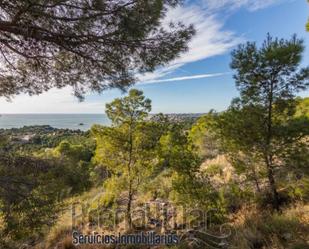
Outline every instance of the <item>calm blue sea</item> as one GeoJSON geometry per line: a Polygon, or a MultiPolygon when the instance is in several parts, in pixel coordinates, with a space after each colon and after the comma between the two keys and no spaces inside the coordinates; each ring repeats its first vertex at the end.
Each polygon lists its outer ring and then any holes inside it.
{"type": "Polygon", "coordinates": [[[55,128],[80,129],[85,131],[89,129],[93,124],[97,124],[108,125],[111,123],[105,114],[1,114],[0,119],[0,128],[6,129],[15,128],[20,128],[24,126],[41,125],[49,125],[55,128]]]}

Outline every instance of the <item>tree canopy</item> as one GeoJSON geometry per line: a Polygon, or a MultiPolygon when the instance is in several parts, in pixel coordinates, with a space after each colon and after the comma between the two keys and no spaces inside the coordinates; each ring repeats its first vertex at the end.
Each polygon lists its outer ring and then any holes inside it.
{"type": "Polygon", "coordinates": [[[107,115],[114,125],[127,124],[132,125],[137,122],[142,120],[149,115],[148,114],[151,110],[151,99],[145,99],[142,91],[135,89],[130,89],[128,96],[121,98],[117,98],[110,103],[106,104],[106,113],[107,115]]]}
{"type": "Polygon", "coordinates": [[[0,96],[10,97],[12,95],[24,92],[30,94],[38,94],[53,87],[72,86],[76,96],[81,97],[86,90],[91,90],[100,92],[107,88],[116,87],[123,89],[132,84],[137,73],[152,71],[159,65],[165,64],[187,49],[187,43],[195,32],[191,25],[176,24],[162,25],[162,21],[168,9],[179,4],[179,0],[143,0],[121,1],[99,0],[47,0],[30,0],[8,1],[0,2],[0,56],[1,60],[0,75],[0,96]]]}

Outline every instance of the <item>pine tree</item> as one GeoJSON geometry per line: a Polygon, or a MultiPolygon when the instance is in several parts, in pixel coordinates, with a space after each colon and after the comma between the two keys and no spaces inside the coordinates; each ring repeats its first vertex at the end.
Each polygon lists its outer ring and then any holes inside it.
{"type": "Polygon", "coordinates": [[[232,104],[228,110],[219,116],[216,126],[221,138],[224,142],[225,149],[229,152],[233,152],[237,151],[251,158],[256,166],[264,166],[266,173],[273,202],[273,207],[279,211],[280,203],[276,178],[276,174],[280,169],[291,167],[289,157],[294,156],[299,153],[297,149],[306,146],[306,142],[303,138],[309,134],[309,119],[303,116],[295,118],[295,114],[297,105],[297,101],[295,97],[296,93],[307,88],[309,84],[309,67],[305,68],[300,68],[301,56],[304,49],[303,42],[294,36],[289,40],[273,39],[269,34],[261,48],[257,48],[256,44],[250,42],[240,46],[232,52],[232,59],[231,68],[237,71],[234,76],[236,81],[236,85],[240,92],[240,97],[233,100],[232,104]]]}

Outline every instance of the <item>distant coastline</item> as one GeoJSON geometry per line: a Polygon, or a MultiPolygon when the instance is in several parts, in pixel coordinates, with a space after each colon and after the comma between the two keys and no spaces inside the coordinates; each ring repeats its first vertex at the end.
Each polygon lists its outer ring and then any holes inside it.
{"type": "MultiPolygon", "coordinates": [[[[65,129],[86,131],[90,129],[92,125],[96,124],[105,125],[109,125],[110,121],[105,114],[0,114],[0,129],[4,129],[21,128],[29,126],[49,126],[53,128],[60,129],[65,129]]],[[[172,121],[176,122],[184,120],[195,120],[203,114],[201,113],[169,113],[171,114],[166,114],[172,121]]],[[[150,118],[154,117],[157,114],[151,114],[150,118]]]]}
{"type": "Polygon", "coordinates": [[[0,129],[22,128],[26,126],[50,126],[57,129],[61,129],[80,130],[85,131],[90,129],[93,124],[97,124],[108,125],[110,122],[105,114],[1,114],[0,121],[0,129]]]}

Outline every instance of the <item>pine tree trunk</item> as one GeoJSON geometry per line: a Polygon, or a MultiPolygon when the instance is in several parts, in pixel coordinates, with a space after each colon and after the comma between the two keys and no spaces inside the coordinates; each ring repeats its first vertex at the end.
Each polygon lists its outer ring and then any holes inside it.
{"type": "Polygon", "coordinates": [[[260,193],[261,191],[259,182],[257,174],[255,169],[253,165],[252,171],[253,175],[253,179],[256,187],[257,192],[260,193]]]}
{"type": "Polygon", "coordinates": [[[127,209],[127,213],[126,215],[128,228],[131,229],[132,227],[132,222],[131,211],[132,199],[131,186],[129,189],[128,200],[127,209]]]}
{"type": "Polygon", "coordinates": [[[271,161],[267,156],[266,159],[267,171],[269,184],[271,191],[273,199],[272,201],[273,207],[275,210],[279,211],[280,209],[279,196],[277,191],[276,184],[273,171],[273,167],[271,161]]]}
{"type": "Polygon", "coordinates": [[[131,116],[131,119],[129,127],[130,127],[129,130],[129,157],[128,168],[129,186],[128,195],[127,214],[127,223],[130,230],[132,228],[132,224],[131,209],[133,193],[132,186],[132,171],[131,173],[133,150],[133,121],[131,116]]]}
{"type": "Polygon", "coordinates": [[[260,193],[261,191],[259,183],[257,178],[255,177],[254,176],[254,180],[256,187],[257,192],[260,193]]]}
{"type": "Polygon", "coordinates": [[[268,97],[268,105],[267,110],[268,108],[267,122],[266,143],[266,151],[264,152],[265,156],[265,161],[267,168],[268,179],[270,187],[273,197],[272,204],[273,202],[273,208],[279,211],[279,198],[276,186],[273,170],[273,164],[272,143],[273,132],[272,128],[273,122],[272,118],[273,114],[273,106],[274,84],[274,80],[271,80],[270,85],[270,87],[268,97]]]}

